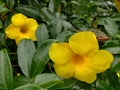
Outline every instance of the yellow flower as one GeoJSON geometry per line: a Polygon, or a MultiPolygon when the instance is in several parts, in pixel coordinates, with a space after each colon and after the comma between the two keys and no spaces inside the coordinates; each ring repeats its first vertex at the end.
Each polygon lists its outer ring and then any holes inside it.
{"type": "Polygon", "coordinates": [[[120,78],[120,72],[117,73],[118,78],[120,78]]]}
{"type": "Polygon", "coordinates": [[[94,82],[96,79],[96,74],[99,73],[100,73],[108,69],[113,60],[113,58],[112,54],[105,50],[99,50],[98,42],[97,41],[96,37],[92,32],[88,31],[84,32],[81,32],[77,33],[70,37],[69,42],[70,43],[53,43],[50,48],[49,53],[49,55],[51,59],[54,63],[55,72],[61,77],[65,78],[69,78],[73,77],[77,79],[85,82],[90,83],[94,82]]]}
{"type": "Polygon", "coordinates": [[[120,12],[120,0],[114,0],[116,8],[117,8],[118,12],[120,12]]]}
{"type": "Polygon", "coordinates": [[[8,38],[13,39],[15,39],[16,43],[18,44],[21,40],[25,38],[29,39],[33,39],[31,40],[36,41],[36,37],[35,33],[38,26],[38,24],[35,19],[26,17],[26,16],[21,13],[19,13],[14,15],[13,15],[11,19],[11,23],[5,30],[5,32],[8,38]]]}

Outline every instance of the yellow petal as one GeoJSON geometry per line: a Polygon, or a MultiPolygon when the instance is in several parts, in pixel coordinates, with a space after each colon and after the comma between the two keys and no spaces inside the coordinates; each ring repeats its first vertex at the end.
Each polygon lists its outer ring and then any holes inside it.
{"type": "Polygon", "coordinates": [[[75,69],[75,73],[74,78],[79,79],[77,80],[83,81],[87,83],[91,83],[95,81],[96,79],[96,73],[90,69],[86,67],[76,67],[75,69]]]}
{"type": "Polygon", "coordinates": [[[72,36],[71,37],[69,40],[69,44],[73,51],[78,54],[82,56],[85,55],[92,53],[98,50],[99,48],[98,43],[96,37],[92,32],[88,31],[84,32],[81,32],[77,33],[72,36]]]}
{"type": "Polygon", "coordinates": [[[13,15],[11,20],[13,25],[18,26],[19,26],[23,25],[25,21],[27,18],[26,16],[21,13],[19,13],[14,15],[13,15]]]}
{"type": "Polygon", "coordinates": [[[20,28],[18,27],[13,26],[15,25],[10,24],[5,30],[5,32],[8,38],[13,39],[17,38],[20,34],[20,28]]]}
{"type": "Polygon", "coordinates": [[[119,79],[120,77],[120,73],[118,71],[117,75],[119,79]]]}
{"type": "Polygon", "coordinates": [[[115,1],[115,5],[119,13],[120,11],[120,0],[113,0],[115,1]]]}
{"type": "Polygon", "coordinates": [[[19,37],[15,38],[15,41],[17,45],[18,45],[21,40],[24,39],[30,39],[28,36],[21,34],[20,33],[19,37]]]}
{"type": "Polygon", "coordinates": [[[34,41],[36,40],[36,32],[38,25],[37,21],[34,19],[30,18],[26,20],[24,24],[25,25],[22,25],[21,29],[21,33],[27,36],[34,41]]]}
{"type": "Polygon", "coordinates": [[[72,57],[73,53],[70,48],[68,44],[66,43],[53,43],[50,48],[49,53],[49,55],[51,59],[54,63],[60,64],[64,64],[70,61],[72,57]]]}
{"type": "Polygon", "coordinates": [[[109,68],[113,60],[113,57],[111,53],[107,51],[103,50],[101,50],[97,52],[91,56],[89,56],[87,63],[88,67],[95,71],[97,73],[103,72],[104,71],[109,68]]]}
{"type": "Polygon", "coordinates": [[[62,64],[62,65],[54,63],[56,64],[54,64],[55,72],[56,72],[58,76],[65,78],[69,78],[73,77],[74,73],[74,67],[72,63],[62,64]]]}

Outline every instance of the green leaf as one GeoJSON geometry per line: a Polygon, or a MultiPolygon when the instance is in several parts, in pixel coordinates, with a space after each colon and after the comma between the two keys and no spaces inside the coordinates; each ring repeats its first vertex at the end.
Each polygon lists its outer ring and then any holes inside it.
{"type": "Polygon", "coordinates": [[[120,15],[119,14],[112,17],[114,21],[120,21],[120,15]]]}
{"type": "Polygon", "coordinates": [[[38,85],[42,87],[43,88],[49,88],[54,86],[59,83],[63,83],[61,79],[60,81],[60,78],[54,74],[52,73],[43,73],[45,74],[40,74],[38,75],[30,81],[30,83],[38,85]]]}
{"type": "Polygon", "coordinates": [[[7,50],[5,49],[1,50],[0,51],[0,90],[13,90],[13,80],[12,69],[9,57],[8,58],[7,50]]]}
{"type": "Polygon", "coordinates": [[[118,40],[112,40],[105,42],[105,45],[101,48],[109,51],[113,54],[120,54],[120,41],[118,40]]]}
{"type": "Polygon", "coordinates": [[[47,40],[41,43],[37,49],[33,57],[31,71],[31,77],[33,77],[42,72],[44,69],[49,60],[49,56],[48,53],[50,45],[54,42],[56,41],[52,39],[48,39],[50,40],[47,40]]]}
{"type": "Polygon", "coordinates": [[[69,90],[68,88],[70,88],[76,84],[77,82],[77,80],[73,78],[69,79],[65,79],[64,78],[63,83],[58,84],[51,88],[49,89],[51,90],[55,90],[53,89],[58,90],[62,90],[66,89],[64,90],[68,89],[69,90]]]}
{"type": "Polygon", "coordinates": [[[108,17],[104,18],[101,18],[98,20],[98,24],[101,25],[103,25],[106,31],[109,35],[110,36],[112,36],[118,32],[118,27],[114,20],[112,18],[108,17]]]}
{"type": "Polygon", "coordinates": [[[43,8],[39,10],[39,14],[43,21],[44,21],[48,24],[50,24],[53,19],[54,21],[54,15],[48,8],[44,7],[43,8]]]}
{"type": "Polygon", "coordinates": [[[37,42],[38,40],[38,45],[45,40],[49,39],[49,36],[47,28],[45,24],[41,25],[39,25],[36,32],[37,42]]]}
{"type": "Polygon", "coordinates": [[[54,12],[59,12],[59,8],[60,0],[50,0],[49,5],[49,7],[48,7],[51,12],[56,13],[54,12]]]}
{"type": "Polygon", "coordinates": [[[120,71],[120,59],[119,62],[111,69],[115,71],[120,71]]]}
{"type": "Polygon", "coordinates": [[[1,19],[0,22],[0,28],[3,28],[3,25],[1,19]]]}
{"type": "Polygon", "coordinates": [[[40,7],[41,5],[38,0],[27,0],[29,4],[35,7],[40,7]]]}
{"type": "Polygon", "coordinates": [[[62,21],[63,27],[65,30],[75,30],[74,26],[69,22],[64,20],[62,21]]]}
{"type": "Polygon", "coordinates": [[[111,52],[113,54],[120,54],[120,47],[109,47],[104,49],[107,50],[111,52]]]}
{"type": "Polygon", "coordinates": [[[80,5],[80,3],[76,1],[71,1],[71,4],[80,5]]]}
{"type": "Polygon", "coordinates": [[[58,33],[59,34],[61,31],[63,26],[62,21],[60,14],[57,13],[55,17],[52,21],[51,24],[52,24],[50,30],[50,31],[52,37],[56,37],[58,33]]]}
{"type": "Polygon", "coordinates": [[[0,35],[0,49],[4,49],[2,48],[6,47],[5,39],[5,35],[1,30],[0,35]]]}
{"type": "Polygon", "coordinates": [[[15,0],[6,0],[6,1],[8,5],[10,10],[14,5],[15,3],[15,0]]]}
{"type": "Polygon", "coordinates": [[[18,6],[17,9],[19,11],[20,11],[26,15],[30,17],[32,17],[36,19],[40,18],[40,16],[39,9],[31,5],[20,5],[22,6],[18,6]]]}
{"type": "Polygon", "coordinates": [[[38,85],[30,84],[26,84],[28,85],[24,85],[19,87],[13,90],[47,90],[40,87],[38,85]]]}
{"type": "Polygon", "coordinates": [[[54,12],[54,7],[55,3],[54,5],[54,0],[50,0],[49,5],[49,10],[52,12],[54,12]]]}
{"type": "Polygon", "coordinates": [[[103,46],[103,48],[114,47],[119,47],[120,45],[120,40],[109,40],[108,42],[107,40],[103,46]]]}
{"type": "Polygon", "coordinates": [[[24,76],[15,76],[14,79],[14,88],[16,88],[20,86],[24,85],[28,83],[29,79],[24,76]]]}
{"type": "Polygon", "coordinates": [[[115,56],[114,58],[114,62],[112,64],[111,70],[118,72],[120,72],[120,57],[119,56],[115,56]]]}
{"type": "Polygon", "coordinates": [[[53,18],[53,13],[47,8],[45,7],[41,9],[42,11],[50,21],[52,21],[54,17],[53,18]]]}
{"type": "Polygon", "coordinates": [[[96,83],[96,89],[99,90],[115,90],[109,83],[107,80],[102,81],[104,80],[97,80],[96,83]]]}
{"type": "Polygon", "coordinates": [[[106,75],[110,84],[110,86],[114,87],[115,90],[119,90],[120,88],[120,84],[119,79],[116,72],[113,72],[108,70],[106,75]]]}
{"type": "Polygon", "coordinates": [[[5,7],[5,3],[0,2],[0,13],[4,12],[8,12],[9,10],[5,7]]]}
{"type": "Polygon", "coordinates": [[[4,27],[7,27],[11,22],[11,15],[7,15],[7,17],[4,23],[3,22],[4,27]]]}
{"type": "Polygon", "coordinates": [[[25,76],[27,76],[29,79],[30,75],[30,72],[32,60],[33,56],[35,52],[35,46],[33,41],[31,40],[25,39],[23,40],[19,43],[17,51],[18,57],[18,62],[21,69],[25,76]]]}
{"type": "Polygon", "coordinates": [[[68,39],[73,33],[69,31],[65,31],[57,35],[56,39],[60,42],[64,42],[69,40],[68,39]]]}

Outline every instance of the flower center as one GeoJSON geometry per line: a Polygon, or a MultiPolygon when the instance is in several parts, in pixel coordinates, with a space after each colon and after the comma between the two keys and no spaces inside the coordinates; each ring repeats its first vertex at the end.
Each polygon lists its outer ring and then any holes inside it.
{"type": "Polygon", "coordinates": [[[86,61],[84,56],[81,56],[76,54],[76,56],[75,54],[72,58],[72,61],[74,65],[84,65],[85,61],[86,61]]]}
{"type": "Polygon", "coordinates": [[[20,31],[22,34],[26,34],[28,32],[28,28],[24,26],[22,26],[20,31]]]}

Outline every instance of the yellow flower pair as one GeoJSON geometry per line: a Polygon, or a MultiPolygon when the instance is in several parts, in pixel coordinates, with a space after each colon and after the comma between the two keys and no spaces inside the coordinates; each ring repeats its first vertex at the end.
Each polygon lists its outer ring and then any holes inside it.
{"type": "Polygon", "coordinates": [[[15,39],[16,43],[18,44],[21,40],[25,38],[30,39],[32,39],[34,42],[36,40],[36,36],[35,33],[38,26],[38,25],[35,19],[26,17],[26,16],[20,13],[13,15],[11,20],[11,24],[5,29],[5,32],[8,38],[13,39],[15,39]]]}
{"type": "MultiPolygon", "coordinates": [[[[70,37],[69,42],[70,43],[53,43],[50,48],[49,53],[49,55],[51,59],[54,63],[55,72],[60,76],[64,78],[69,78],[73,77],[79,80],[89,83],[91,83],[95,81],[97,76],[95,75],[98,73],[100,73],[104,71],[109,68],[113,60],[113,58],[112,54],[107,51],[103,50],[99,50],[99,46],[95,35],[92,32],[88,31],[86,32],[80,32],[75,34],[70,37]]],[[[20,13],[12,16],[11,22],[12,22],[5,30],[7,37],[11,39],[15,39],[16,43],[18,44],[22,39],[26,38],[34,40],[36,40],[35,33],[38,26],[38,25],[35,19],[29,18],[28,18],[24,15],[20,13]]]]}
{"type": "Polygon", "coordinates": [[[65,78],[69,78],[73,77],[79,80],[89,83],[91,83],[95,81],[97,76],[95,75],[98,73],[100,73],[104,71],[109,68],[111,63],[112,63],[113,59],[113,58],[112,54],[105,50],[99,50],[99,46],[95,35],[91,32],[87,31],[89,32],[80,32],[75,34],[70,37],[69,42],[70,43],[53,43],[50,48],[49,55],[51,59],[54,63],[54,67],[57,74],[61,77],[65,78]]]}

